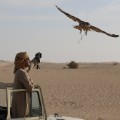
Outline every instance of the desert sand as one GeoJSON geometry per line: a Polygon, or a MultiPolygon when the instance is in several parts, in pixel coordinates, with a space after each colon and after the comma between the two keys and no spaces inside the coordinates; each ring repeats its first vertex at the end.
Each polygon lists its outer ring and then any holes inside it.
{"type": "MultiPolygon", "coordinates": [[[[66,68],[66,63],[41,63],[41,68],[40,70],[32,69],[30,72],[30,76],[33,80],[35,84],[39,84],[41,86],[45,103],[46,110],[48,115],[55,114],[53,113],[58,113],[61,115],[79,118],[82,118],[86,120],[120,120],[120,64],[118,63],[109,63],[105,62],[107,63],[79,63],[79,68],[77,69],[70,69],[66,68]]],[[[0,61],[0,86],[1,86],[5,83],[12,83],[14,78],[13,70],[14,66],[12,62],[0,61]]],[[[0,90],[0,105],[2,106],[6,106],[5,97],[5,92],[4,90],[0,90]]]]}

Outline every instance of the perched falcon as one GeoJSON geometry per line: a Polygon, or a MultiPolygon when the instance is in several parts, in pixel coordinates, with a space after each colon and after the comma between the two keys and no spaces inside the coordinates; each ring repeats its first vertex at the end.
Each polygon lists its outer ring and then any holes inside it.
{"type": "Polygon", "coordinates": [[[98,32],[103,33],[109,36],[114,37],[119,37],[119,35],[113,34],[108,33],[92,25],[88,22],[83,21],[78,18],[73,16],[68,13],[67,13],[61,9],[57,6],[56,6],[58,10],[74,21],[79,23],[80,24],[73,27],[77,29],[81,31],[79,32],[85,31],[86,36],[87,34],[87,32],[92,30],[98,32]]]}

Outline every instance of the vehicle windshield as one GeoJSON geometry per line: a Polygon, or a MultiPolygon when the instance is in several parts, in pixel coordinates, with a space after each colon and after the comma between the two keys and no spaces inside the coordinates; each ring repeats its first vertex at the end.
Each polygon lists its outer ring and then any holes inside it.
{"type": "Polygon", "coordinates": [[[34,91],[32,93],[31,108],[31,117],[40,116],[42,116],[42,107],[39,96],[38,97],[38,92],[34,91]]]}
{"type": "Polygon", "coordinates": [[[4,89],[0,89],[0,106],[5,107],[7,107],[6,100],[6,90],[4,89]]]}
{"type": "Polygon", "coordinates": [[[8,83],[0,82],[0,106],[5,107],[7,107],[6,98],[6,88],[7,86],[11,86],[11,83],[8,83]]]}

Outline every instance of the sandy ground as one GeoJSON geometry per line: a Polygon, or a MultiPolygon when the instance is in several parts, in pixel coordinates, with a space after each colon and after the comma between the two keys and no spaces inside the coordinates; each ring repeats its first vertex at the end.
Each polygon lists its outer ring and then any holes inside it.
{"type": "MultiPolygon", "coordinates": [[[[47,63],[43,63],[41,64],[41,68],[42,69],[38,70],[33,69],[30,73],[30,77],[34,80],[34,83],[38,84],[41,86],[43,93],[43,97],[44,97],[47,114],[50,115],[56,113],[67,116],[74,117],[82,118],[86,120],[120,120],[120,64],[106,63],[91,63],[87,64],[83,63],[80,63],[78,69],[65,69],[67,63],[63,64],[47,63]]],[[[12,83],[14,78],[13,69],[13,63],[10,62],[0,61],[0,86],[3,86],[4,83],[12,83]]],[[[4,106],[6,105],[5,98],[5,92],[4,90],[0,90],[0,105],[4,106]]]]}

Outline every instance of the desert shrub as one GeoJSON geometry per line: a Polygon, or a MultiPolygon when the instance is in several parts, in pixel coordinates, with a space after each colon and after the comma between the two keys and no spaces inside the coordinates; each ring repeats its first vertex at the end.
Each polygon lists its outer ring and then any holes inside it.
{"type": "Polygon", "coordinates": [[[114,62],[111,64],[116,65],[118,64],[118,62],[114,62]]]}
{"type": "Polygon", "coordinates": [[[66,65],[68,66],[68,67],[73,69],[77,69],[78,67],[78,63],[74,62],[76,61],[72,61],[66,65]]]}

